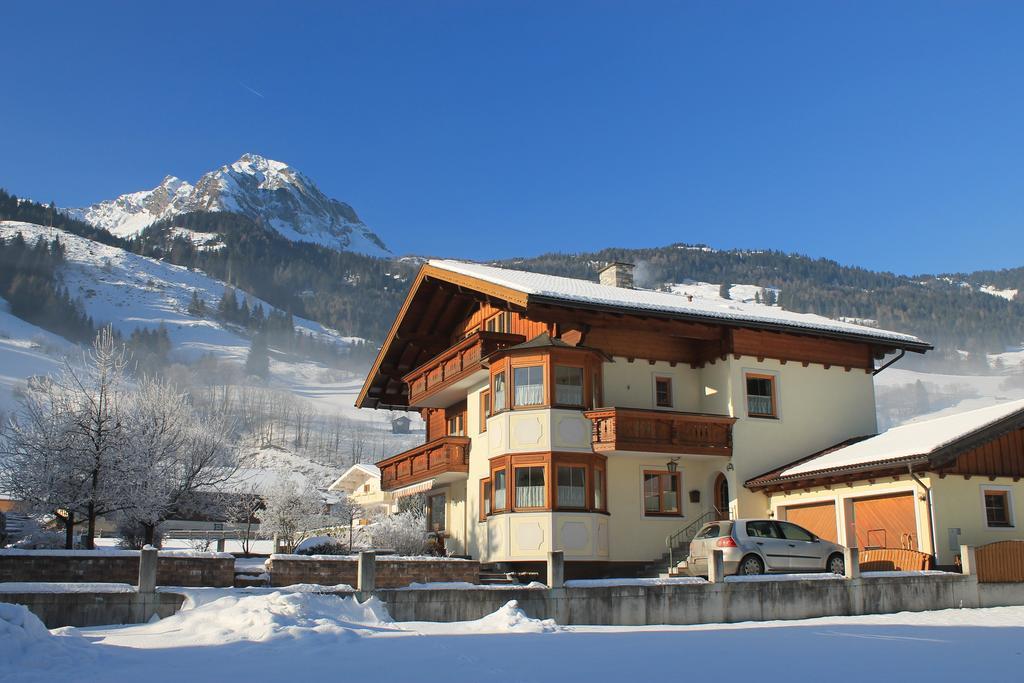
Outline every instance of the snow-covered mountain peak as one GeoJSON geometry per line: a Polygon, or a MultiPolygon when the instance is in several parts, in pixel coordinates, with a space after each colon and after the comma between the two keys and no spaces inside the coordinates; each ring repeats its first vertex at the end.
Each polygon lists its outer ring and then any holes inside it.
{"type": "Polygon", "coordinates": [[[153,222],[193,211],[229,211],[243,214],[290,240],[315,243],[340,250],[354,251],[377,256],[389,256],[390,252],[381,240],[361,220],[350,205],[325,196],[310,179],[285,163],[247,152],[236,161],[205,174],[194,185],[169,174],[155,189],[131,193],[81,209],[69,209],[69,214],[121,236],[133,236],[153,222]]]}

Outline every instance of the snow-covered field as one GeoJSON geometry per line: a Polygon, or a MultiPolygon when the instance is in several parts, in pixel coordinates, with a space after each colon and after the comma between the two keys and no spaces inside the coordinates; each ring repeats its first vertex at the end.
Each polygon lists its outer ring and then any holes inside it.
{"type": "Polygon", "coordinates": [[[526,616],[513,601],[482,620],[454,623],[394,622],[376,599],[360,605],[352,598],[296,592],[220,592],[204,597],[194,592],[181,613],[161,621],[135,626],[47,630],[20,606],[0,605],[0,680],[36,683],[145,681],[149,683],[239,680],[248,682],[289,680],[406,682],[521,681],[731,680],[749,678],[759,681],[845,680],[855,671],[879,681],[1019,681],[1024,667],[1024,607],[1012,607],[721,625],[627,627],[565,627],[526,616]]]}

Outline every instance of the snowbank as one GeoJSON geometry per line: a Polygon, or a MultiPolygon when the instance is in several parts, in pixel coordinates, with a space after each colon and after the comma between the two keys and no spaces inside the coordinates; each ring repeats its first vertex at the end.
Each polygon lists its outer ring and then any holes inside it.
{"type": "Polygon", "coordinates": [[[346,640],[357,637],[360,631],[368,629],[396,629],[384,605],[374,597],[361,604],[354,598],[308,592],[291,592],[275,591],[267,594],[249,595],[229,594],[155,623],[133,627],[132,636],[147,647],[158,648],[188,646],[222,645],[239,641],[268,642],[286,638],[299,638],[314,634],[336,636],[346,640]]]}
{"type": "Polygon", "coordinates": [[[43,668],[81,664],[86,657],[90,657],[89,643],[80,637],[75,629],[59,629],[57,635],[51,634],[37,616],[22,605],[0,602],[0,678],[4,677],[6,672],[16,671],[30,661],[34,667],[43,668]]]}
{"type": "Polygon", "coordinates": [[[429,622],[399,622],[402,628],[416,633],[432,635],[504,634],[536,634],[551,633],[562,630],[553,619],[536,619],[528,616],[519,606],[517,600],[511,600],[495,612],[477,620],[447,623],[429,622]]]}

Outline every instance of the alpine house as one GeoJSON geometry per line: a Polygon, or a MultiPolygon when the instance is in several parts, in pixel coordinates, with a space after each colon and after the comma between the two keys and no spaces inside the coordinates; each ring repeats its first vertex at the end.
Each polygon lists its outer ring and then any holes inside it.
{"type": "Polygon", "coordinates": [[[634,288],[630,264],[611,263],[595,282],[447,260],[433,260],[421,268],[356,401],[359,407],[420,411],[427,425],[425,444],[378,462],[382,488],[398,497],[426,492],[430,527],[443,538],[447,551],[511,569],[533,567],[552,550],[563,550],[567,576],[616,575],[659,558],[676,539],[688,540],[704,521],[720,517],[765,516],[771,511],[767,497],[742,485],[758,475],[845,440],[876,432],[873,375],[887,354],[928,351],[932,346],[916,337],[756,304],[693,297],[634,288]]]}

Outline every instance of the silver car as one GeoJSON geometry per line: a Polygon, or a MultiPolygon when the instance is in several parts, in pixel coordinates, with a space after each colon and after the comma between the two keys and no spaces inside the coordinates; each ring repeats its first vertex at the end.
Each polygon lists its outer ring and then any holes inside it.
{"type": "Polygon", "coordinates": [[[763,519],[740,519],[706,523],[699,531],[691,543],[687,560],[687,572],[694,576],[706,576],[708,572],[708,559],[712,550],[719,549],[723,551],[725,574],[753,575],[766,573],[827,572],[841,574],[845,572],[844,547],[819,538],[805,529],[789,522],[763,519]]]}

